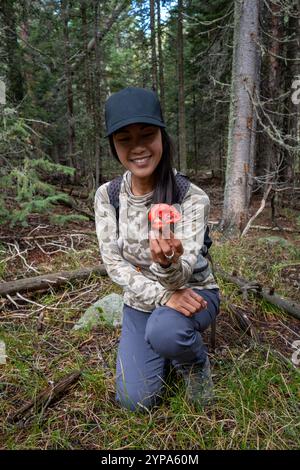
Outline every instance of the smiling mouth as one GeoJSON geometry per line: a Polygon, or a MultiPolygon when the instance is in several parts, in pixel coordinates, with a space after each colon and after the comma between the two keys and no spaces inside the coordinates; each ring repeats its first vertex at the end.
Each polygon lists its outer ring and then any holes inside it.
{"type": "Polygon", "coordinates": [[[130,160],[135,163],[141,163],[146,162],[149,158],[150,160],[151,156],[148,156],[146,157],[135,159],[130,160]]]}

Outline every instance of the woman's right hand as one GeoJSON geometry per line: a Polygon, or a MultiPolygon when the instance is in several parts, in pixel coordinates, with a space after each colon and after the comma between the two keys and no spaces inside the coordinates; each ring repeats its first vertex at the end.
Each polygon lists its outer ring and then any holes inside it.
{"type": "Polygon", "coordinates": [[[176,291],[170,298],[166,304],[168,306],[178,311],[187,317],[191,317],[195,313],[207,307],[207,302],[201,296],[196,293],[190,288],[185,288],[176,291]]]}

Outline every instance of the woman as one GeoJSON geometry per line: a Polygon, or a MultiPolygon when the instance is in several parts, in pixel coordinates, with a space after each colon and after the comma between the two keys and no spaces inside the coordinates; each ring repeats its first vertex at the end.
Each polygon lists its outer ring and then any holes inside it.
{"type": "Polygon", "coordinates": [[[96,227],[101,255],[109,276],[116,283],[123,287],[124,293],[123,323],[117,358],[116,377],[116,400],[123,406],[131,410],[142,410],[157,404],[163,392],[165,377],[171,365],[182,375],[186,383],[188,399],[195,403],[206,405],[212,397],[212,384],[209,362],[201,334],[216,317],[219,307],[219,289],[209,268],[193,273],[195,265],[201,258],[200,252],[208,219],[209,199],[205,192],[191,183],[180,208],[182,216],[175,229],[166,236],[148,231],[148,215],[152,205],[158,203],[175,204],[177,195],[176,169],[172,167],[172,146],[163,121],[160,104],[155,92],[141,88],[129,87],[111,95],[105,103],[105,115],[107,134],[113,156],[123,165],[126,171],[123,175],[119,198],[119,221],[117,225],[115,209],[111,206],[108,191],[109,182],[100,186],[95,195],[95,209],[96,227]],[[177,235],[180,231],[181,239],[177,235]]]}

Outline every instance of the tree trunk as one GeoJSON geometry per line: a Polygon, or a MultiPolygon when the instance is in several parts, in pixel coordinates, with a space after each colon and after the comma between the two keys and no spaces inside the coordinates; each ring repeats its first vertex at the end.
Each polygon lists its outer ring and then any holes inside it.
{"type": "MultiPolygon", "coordinates": [[[[27,45],[29,42],[30,28],[29,11],[28,13],[29,5],[25,2],[23,6],[23,19],[20,30],[20,36],[23,42],[22,43],[24,71],[24,75],[25,81],[26,91],[31,103],[32,107],[37,107],[36,96],[33,89],[33,84],[34,82],[32,72],[34,69],[34,63],[31,54],[27,45]]],[[[43,154],[42,147],[40,139],[39,128],[40,124],[36,122],[32,122],[31,126],[34,132],[32,132],[30,138],[34,147],[35,154],[39,158],[43,158],[43,154]]]]}
{"type": "MultiPolygon", "coordinates": [[[[63,22],[64,53],[64,66],[66,78],[67,106],[67,114],[68,136],[68,157],[69,165],[77,170],[76,161],[75,134],[74,110],[73,101],[73,97],[72,74],[69,62],[70,56],[69,26],[68,25],[69,21],[70,9],[70,2],[67,0],[61,0],[61,11],[63,22]]],[[[76,171],[74,177],[72,177],[73,183],[76,182],[79,175],[78,175],[76,171]]]]}
{"type": "Polygon", "coordinates": [[[179,170],[185,173],[187,169],[186,141],[185,116],[185,103],[184,80],[184,65],[183,42],[183,0],[178,0],[178,32],[177,36],[178,56],[178,91],[179,89],[178,98],[178,108],[179,118],[178,122],[179,128],[179,170]]]}
{"type": "Polygon", "coordinates": [[[163,118],[165,115],[165,102],[164,81],[164,61],[163,57],[162,40],[161,16],[160,13],[160,0],[156,0],[157,4],[157,29],[158,43],[159,65],[159,87],[160,95],[159,93],[162,112],[163,118]]]}
{"type": "Polygon", "coordinates": [[[249,199],[248,194],[248,184],[253,175],[249,173],[254,163],[249,159],[254,157],[252,147],[255,139],[255,123],[252,99],[258,79],[257,75],[258,58],[257,60],[258,49],[256,43],[259,32],[259,12],[260,0],[235,0],[235,19],[234,42],[232,70],[232,82],[229,127],[226,178],[223,214],[221,225],[224,231],[228,233],[236,233],[242,230],[247,220],[249,199]]]}
{"type": "MultiPolygon", "coordinates": [[[[88,116],[92,121],[92,95],[91,76],[91,72],[90,55],[86,53],[84,60],[84,88],[86,107],[86,111],[88,116]]],[[[90,135],[88,134],[84,136],[84,140],[83,145],[85,149],[85,154],[86,158],[82,159],[84,167],[83,170],[85,177],[92,172],[92,160],[93,162],[92,150],[90,140],[90,135]]],[[[82,36],[83,40],[84,48],[87,49],[88,43],[88,33],[87,10],[87,0],[81,0],[80,8],[81,14],[81,20],[82,36]]]]}
{"type": "MultiPolygon", "coordinates": [[[[89,55],[87,54],[84,58],[84,75],[85,79],[84,88],[85,92],[86,104],[88,112],[90,112],[92,107],[91,89],[90,80],[91,71],[90,70],[90,66],[89,55]]],[[[81,0],[80,8],[81,12],[81,21],[82,33],[84,48],[86,51],[88,44],[88,34],[87,11],[87,0],[81,0]]]]}
{"type": "Polygon", "coordinates": [[[150,19],[151,41],[151,53],[152,75],[152,89],[156,91],[157,91],[158,87],[157,61],[156,46],[156,41],[155,20],[155,0],[150,0],[150,19]]]}
{"type": "MultiPolygon", "coordinates": [[[[300,79],[300,59],[299,55],[300,47],[300,18],[299,14],[300,10],[300,0],[294,0],[293,5],[293,15],[289,16],[288,31],[288,36],[290,37],[290,41],[288,42],[287,53],[289,60],[285,69],[285,74],[286,90],[291,90],[293,82],[300,79]]],[[[287,142],[292,146],[300,145],[300,105],[293,102],[290,95],[287,96],[287,106],[288,112],[285,118],[285,134],[292,137],[287,142]]],[[[295,171],[300,171],[300,158],[299,153],[287,150],[284,151],[284,166],[283,170],[284,180],[296,184],[295,177],[295,171]]]]}
{"type": "Polygon", "coordinates": [[[101,104],[101,86],[102,74],[101,53],[100,42],[98,37],[99,25],[101,21],[99,4],[98,0],[95,0],[94,4],[95,12],[95,75],[94,98],[94,122],[95,144],[95,180],[96,188],[98,188],[100,184],[102,174],[101,167],[101,135],[102,131],[100,110],[102,109],[101,104]]]}
{"type": "MultiPolygon", "coordinates": [[[[277,129],[282,130],[283,126],[282,117],[277,113],[281,111],[284,112],[284,110],[278,109],[278,105],[276,99],[280,94],[280,89],[281,61],[277,58],[282,55],[282,48],[281,44],[282,38],[282,14],[280,4],[276,4],[272,2],[270,4],[271,11],[270,26],[270,33],[271,37],[269,47],[270,52],[268,58],[268,112],[272,112],[270,118],[277,129]]],[[[265,170],[267,178],[264,192],[266,192],[271,177],[268,173],[271,175],[277,167],[278,171],[281,158],[281,149],[279,145],[270,139],[267,139],[266,154],[265,170]]]]}
{"type": "Polygon", "coordinates": [[[23,80],[21,68],[20,53],[20,49],[17,38],[16,27],[17,29],[16,20],[16,15],[14,7],[15,4],[15,0],[1,0],[0,5],[0,14],[2,15],[5,28],[6,56],[5,61],[7,65],[7,78],[6,91],[8,102],[16,105],[22,101],[24,97],[23,80]]]}
{"type": "MultiPolygon", "coordinates": [[[[258,126],[257,111],[253,102],[252,103],[252,125],[250,147],[249,175],[247,187],[246,203],[247,207],[250,207],[254,186],[255,166],[258,147],[258,126]]],[[[261,58],[260,53],[257,53],[255,58],[256,60],[254,77],[253,92],[253,98],[257,104],[260,95],[260,88],[261,66],[261,58]]],[[[259,18],[261,18],[263,13],[263,3],[259,1],[258,12],[259,18]]],[[[258,28],[257,37],[257,41],[260,42],[262,41],[260,28],[258,28]]]]}
{"type": "Polygon", "coordinates": [[[193,141],[194,159],[193,166],[197,167],[198,169],[198,160],[197,135],[197,114],[196,95],[196,90],[194,85],[193,88],[193,108],[192,112],[193,132],[193,141]]]}

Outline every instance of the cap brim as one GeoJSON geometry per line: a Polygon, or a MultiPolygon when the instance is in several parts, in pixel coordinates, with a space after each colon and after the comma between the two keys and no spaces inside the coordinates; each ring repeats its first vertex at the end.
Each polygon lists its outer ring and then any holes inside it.
{"type": "Polygon", "coordinates": [[[106,133],[105,137],[107,137],[119,129],[128,125],[138,123],[143,123],[150,124],[165,128],[166,124],[160,120],[149,117],[141,116],[142,117],[137,117],[120,121],[113,125],[110,129],[108,133],[106,133]]]}

